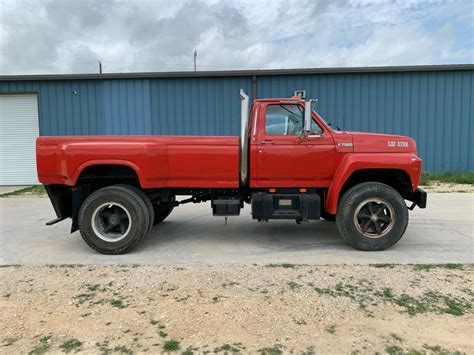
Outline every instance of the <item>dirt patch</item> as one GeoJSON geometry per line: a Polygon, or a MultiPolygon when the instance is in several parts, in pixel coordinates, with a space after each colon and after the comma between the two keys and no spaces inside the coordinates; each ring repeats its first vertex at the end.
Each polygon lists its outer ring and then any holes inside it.
{"type": "Polygon", "coordinates": [[[71,266],[57,267],[4,267],[0,269],[0,353],[53,352],[118,353],[176,351],[187,354],[209,352],[262,352],[272,354],[293,351],[299,353],[360,353],[416,351],[434,353],[474,352],[472,335],[474,291],[472,278],[474,270],[472,265],[403,266],[388,264],[369,266],[296,266],[289,263],[265,266],[183,267],[148,266],[94,267],[71,266]]]}

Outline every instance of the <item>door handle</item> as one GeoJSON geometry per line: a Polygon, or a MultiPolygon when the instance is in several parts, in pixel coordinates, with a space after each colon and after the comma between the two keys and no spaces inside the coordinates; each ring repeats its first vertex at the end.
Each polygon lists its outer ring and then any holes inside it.
{"type": "Polygon", "coordinates": [[[265,145],[274,144],[274,142],[270,140],[264,140],[260,141],[260,145],[261,144],[265,145]]]}

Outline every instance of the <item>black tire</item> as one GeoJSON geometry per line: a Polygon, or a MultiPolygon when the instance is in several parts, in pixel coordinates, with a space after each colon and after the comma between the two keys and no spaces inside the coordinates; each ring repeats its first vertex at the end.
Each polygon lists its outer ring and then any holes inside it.
{"type": "Polygon", "coordinates": [[[171,204],[167,203],[159,203],[153,205],[154,209],[154,225],[156,225],[160,223],[164,220],[170,215],[174,208],[175,207],[171,204]]]}
{"type": "Polygon", "coordinates": [[[151,201],[149,197],[140,189],[136,187],[131,185],[121,184],[116,184],[118,185],[113,185],[119,188],[127,189],[131,190],[141,197],[145,203],[147,208],[150,221],[149,230],[150,231],[151,231],[154,225],[154,209],[151,201]]]}
{"type": "Polygon", "coordinates": [[[84,241],[93,249],[103,254],[123,254],[128,252],[140,243],[147,234],[149,229],[150,221],[147,207],[141,196],[133,190],[119,186],[112,185],[98,190],[94,192],[85,199],[80,208],[78,218],[79,230],[84,241]],[[120,224],[109,223],[111,215],[117,215],[116,221],[120,221],[120,224]],[[112,225],[114,230],[107,231],[107,228],[112,225]],[[108,217],[104,217],[105,213],[109,213],[108,217]],[[112,238],[112,234],[119,236],[112,238]],[[126,231],[121,231],[123,226],[126,231]]]}
{"type": "Polygon", "coordinates": [[[376,182],[369,182],[356,185],[351,188],[344,194],[339,203],[337,214],[336,223],[339,232],[346,242],[357,249],[365,251],[379,251],[389,248],[398,242],[405,232],[408,224],[408,210],[404,200],[400,194],[390,186],[376,182]]]}

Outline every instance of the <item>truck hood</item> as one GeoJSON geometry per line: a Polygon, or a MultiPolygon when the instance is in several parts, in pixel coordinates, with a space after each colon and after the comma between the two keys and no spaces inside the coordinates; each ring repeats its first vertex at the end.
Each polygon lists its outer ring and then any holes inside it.
{"type": "Polygon", "coordinates": [[[353,150],[354,152],[375,153],[398,152],[412,152],[416,153],[416,141],[410,137],[398,135],[380,134],[360,132],[346,132],[352,136],[353,150]]]}

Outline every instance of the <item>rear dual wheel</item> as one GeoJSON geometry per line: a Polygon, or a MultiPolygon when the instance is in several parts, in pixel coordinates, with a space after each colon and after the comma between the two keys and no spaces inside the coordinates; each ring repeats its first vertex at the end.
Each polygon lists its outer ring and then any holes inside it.
{"type": "Polygon", "coordinates": [[[154,218],[153,208],[150,201],[144,192],[132,186],[124,185],[113,185],[98,190],[87,197],[82,204],[79,213],[78,218],[79,230],[84,241],[93,249],[103,254],[123,254],[129,252],[143,240],[153,224],[154,218]]]}

